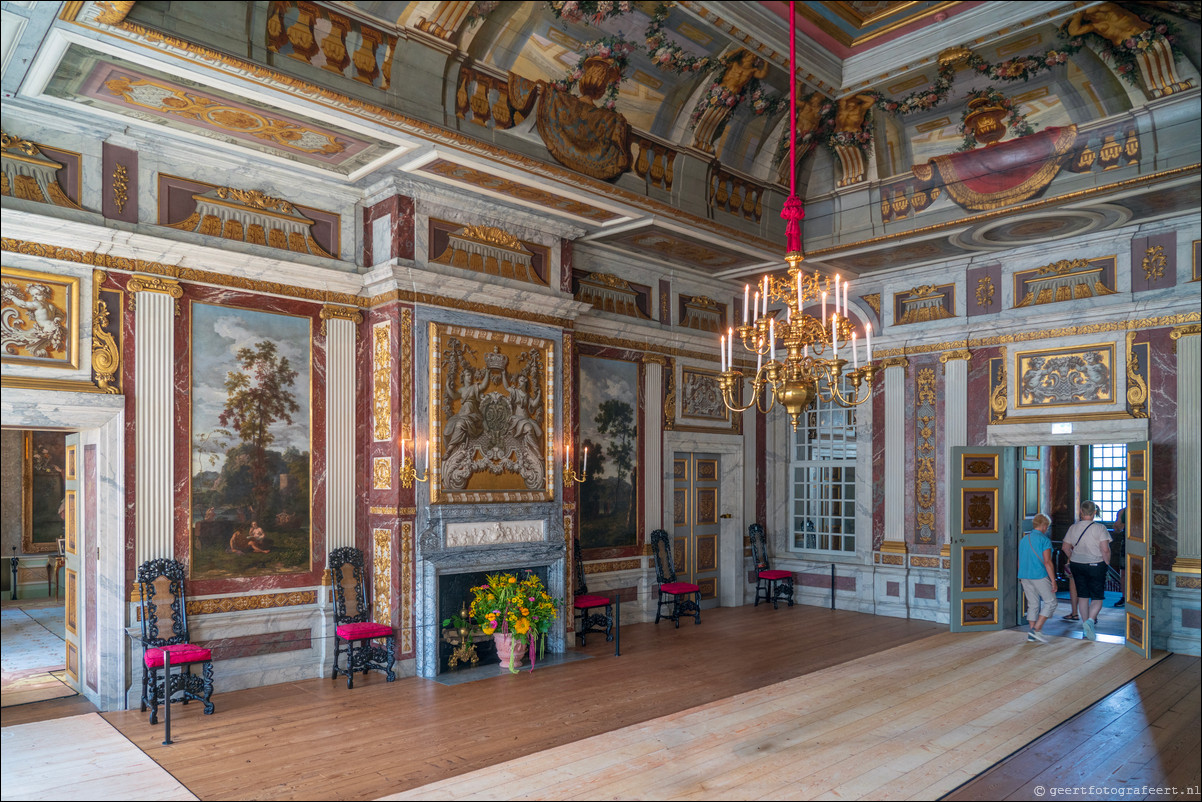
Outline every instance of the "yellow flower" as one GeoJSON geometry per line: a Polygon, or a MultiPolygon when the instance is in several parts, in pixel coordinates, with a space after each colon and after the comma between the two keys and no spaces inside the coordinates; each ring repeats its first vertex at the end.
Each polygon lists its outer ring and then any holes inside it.
{"type": "Polygon", "coordinates": [[[523,618],[516,621],[513,626],[514,632],[519,635],[524,635],[530,630],[530,623],[527,619],[523,618]]]}
{"type": "Polygon", "coordinates": [[[495,622],[489,622],[482,625],[482,630],[484,634],[489,635],[493,634],[496,628],[495,622]]]}

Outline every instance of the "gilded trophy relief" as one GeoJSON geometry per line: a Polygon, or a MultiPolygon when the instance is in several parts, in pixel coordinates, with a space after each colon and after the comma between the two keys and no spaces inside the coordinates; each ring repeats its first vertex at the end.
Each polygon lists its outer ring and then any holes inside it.
{"type": "Polygon", "coordinates": [[[548,340],[431,323],[431,448],[430,473],[434,503],[459,503],[549,501],[553,494],[553,342],[548,340]]]}
{"type": "Polygon", "coordinates": [[[6,267],[2,271],[2,302],[0,306],[0,349],[4,363],[74,369],[79,367],[78,344],[79,320],[79,279],[6,267]]]}
{"type": "Polygon", "coordinates": [[[1029,352],[1020,352],[1015,355],[1017,378],[1016,407],[1020,409],[1085,404],[1110,403],[1114,401],[1114,347],[1111,343],[1081,347],[1029,352]]]}

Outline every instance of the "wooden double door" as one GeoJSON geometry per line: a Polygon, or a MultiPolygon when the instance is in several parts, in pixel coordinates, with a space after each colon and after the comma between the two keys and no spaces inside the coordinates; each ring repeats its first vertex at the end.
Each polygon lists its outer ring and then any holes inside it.
{"type": "Polygon", "coordinates": [[[712,453],[675,452],[673,459],[673,534],[674,557],[678,581],[696,583],[701,588],[701,606],[705,608],[717,606],[719,597],[720,467],[720,455],[712,453]]]}

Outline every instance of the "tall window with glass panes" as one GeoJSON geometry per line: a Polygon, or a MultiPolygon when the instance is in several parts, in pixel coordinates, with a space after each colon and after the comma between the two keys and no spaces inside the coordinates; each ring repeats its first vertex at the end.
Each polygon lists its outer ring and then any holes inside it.
{"type": "Polygon", "coordinates": [[[1089,456],[1088,465],[1089,486],[1085,496],[1098,505],[1099,509],[1097,516],[1098,520],[1110,522],[1115,520],[1119,511],[1127,506],[1126,499],[1127,492],[1126,475],[1127,449],[1125,444],[1099,444],[1088,447],[1089,456]]]}
{"type": "Polygon", "coordinates": [[[835,403],[820,400],[803,416],[794,438],[791,491],[792,531],[791,551],[833,554],[854,554],[856,547],[856,423],[855,408],[844,408],[835,403]]]}

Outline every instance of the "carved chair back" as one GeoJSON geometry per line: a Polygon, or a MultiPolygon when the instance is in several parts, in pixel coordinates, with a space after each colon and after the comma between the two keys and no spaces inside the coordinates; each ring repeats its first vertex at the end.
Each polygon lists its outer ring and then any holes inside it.
{"type": "Polygon", "coordinates": [[[756,571],[768,570],[770,567],[767,553],[765,529],[760,523],[754,523],[749,526],[749,537],[753,553],[753,558],[756,571]]]}
{"type": "Polygon", "coordinates": [[[667,532],[662,529],[656,529],[651,534],[652,549],[655,560],[657,583],[661,584],[673,583],[677,581],[672,542],[667,532]]]}
{"type": "Polygon", "coordinates": [[[144,562],[137,570],[136,578],[140,593],[142,643],[147,647],[157,648],[189,642],[186,612],[186,598],[184,584],[186,573],[184,565],[177,560],[162,558],[144,562]]]}
{"type": "Polygon", "coordinates": [[[330,552],[329,561],[333,591],[334,613],[336,624],[371,622],[371,610],[367,597],[366,575],[362,550],[352,547],[341,547],[330,552]]]}
{"type": "Polygon", "coordinates": [[[574,541],[574,556],[575,586],[574,595],[578,597],[588,595],[589,593],[584,573],[580,542],[577,537],[574,541]]]}

